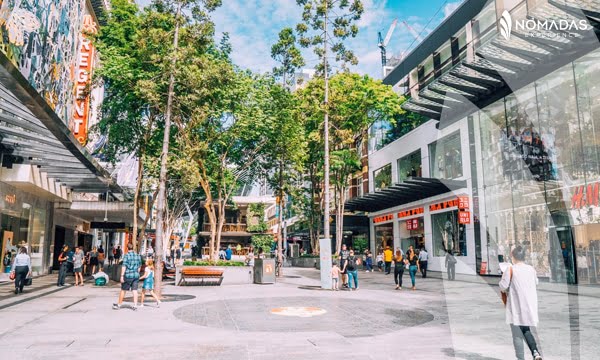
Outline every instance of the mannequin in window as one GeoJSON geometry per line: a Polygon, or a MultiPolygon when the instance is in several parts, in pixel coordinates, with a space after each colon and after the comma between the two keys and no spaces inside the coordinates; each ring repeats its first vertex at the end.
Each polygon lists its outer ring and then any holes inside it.
{"type": "Polygon", "coordinates": [[[437,159],[438,167],[438,178],[442,178],[441,179],[445,178],[444,173],[444,161],[442,155],[439,155],[437,159]]]}

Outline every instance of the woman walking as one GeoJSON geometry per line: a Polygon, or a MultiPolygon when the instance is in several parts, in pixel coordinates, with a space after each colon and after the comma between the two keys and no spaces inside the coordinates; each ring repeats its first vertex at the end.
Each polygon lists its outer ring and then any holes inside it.
{"type": "Polygon", "coordinates": [[[518,360],[524,360],[524,342],[526,342],[532,354],[534,360],[542,360],[536,341],[532,333],[531,328],[537,326],[539,321],[538,314],[537,286],[538,282],[535,269],[531,266],[524,263],[526,249],[521,246],[517,246],[511,251],[512,265],[505,271],[499,284],[500,289],[506,296],[506,321],[510,326],[512,334],[515,353],[518,360]]]}
{"type": "Polygon", "coordinates": [[[373,258],[372,254],[368,249],[366,252],[365,266],[366,264],[366,272],[373,272],[373,258]]]}
{"type": "Polygon", "coordinates": [[[350,291],[354,290],[358,290],[358,282],[357,259],[354,255],[354,251],[350,249],[349,255],[345,263],[344,270],[346,270],[348,277],[348,287],[350,291]],[[353,286],[353,282],[354,284],[354,289],[353,286]]]}
{"type": "Polygon", "coordinates": [[[418,257],[415,253],[414,251],[408,251],[407,254],[407,261],[409,265],[409,274],[411,279],[412,287],[412,291],[416,290],[415,281],[416,283],[416,274],[419,270],[419,262],[418,257]]]}
{"type": "Polygon", "coordinates": [[[402,286],[402,279],[404,271],[405,265],[405,260],[400,250],[396,250],[396,251],[395,255],[393,259],[394,265],[394,278],[396,286],[396,290],[401,290],[402,286]]]}
{"type": "Polygon", "coordinates": [[[21,247],[18,254],[15,259],[13,266],[15,273],[15,294],[23,293],[24,284],[26,279],[31,276],[31,257],[27,254],[27,250],[25,247],[21,247]]]}
{"type": "Polygon", "coordinates": [[[75,253],[73,257],[73,270],[75,278],[75,286],[79,285],[83,286],[82,266],[83,266],[84,259],[84,255],[82,250],[81,247],[77,247],[75,253]]]}
{"type": "Polygon", "coordinates": [[[91,272],[92,271],[91,275],[94,275],[99,264],[99,253],[96,247],[93,247],[91,252],[89,253],[90,265],[92,268],[91,272]]]}

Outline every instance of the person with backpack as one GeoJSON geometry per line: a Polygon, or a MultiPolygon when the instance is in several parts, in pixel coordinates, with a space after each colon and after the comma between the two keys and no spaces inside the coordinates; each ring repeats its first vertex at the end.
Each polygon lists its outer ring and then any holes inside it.
{"type": "Polygon", "coordinates": [[[506,323],[510,325],[515,350],[515,354],[518,360],[524,360],[524,341],[528,345],[534,360],[543,360],[539,352],[535,338],[531,330],[532,327],[536,327],[539,321],[538,312],[537,286],[538,280],[535,269],[530,265],[524,263],[526,250],[523,246],[516,246],[511,252],[512,266],[509,266],[504,272],[501,280],[499,286],[503,294],[503,303],[505,300],[506,314],[506,323]]]}
{"type": "Polygon", "coordinates": [[[354,255],[354,251],[350,249],[348,258],[346,259],[344,269],[348,277],[348,287],[350,291],[358,290],[358,267],[359,263],[358,259],[354,255]],[[352,284],[354,283],[354,289],[352,284]]]}

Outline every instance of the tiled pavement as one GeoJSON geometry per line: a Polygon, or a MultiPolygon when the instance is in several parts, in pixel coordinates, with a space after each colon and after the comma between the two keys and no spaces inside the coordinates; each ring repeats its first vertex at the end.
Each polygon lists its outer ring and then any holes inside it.
{"type": "MultiPolygon", "coordinates": [[[[0,310],[0,359],[57,359],[79,357],[90,359],[111,357],[115,359],[311,359],[483,359],[513,359],[511,339],[496,288],[484,282],[442,281],[438,279],[417,279],[418,291],[393,291],[393,278],[379,273],[360,273],[360,290],[355,292],[309,290],[311,285],[317,285],[318,271],[310,269],[285,269],[286,278],[274,285],[236,285],[216,287],[165,287],[165,293],[194,295],[192,300],[163,303],[160,308],[144,307],[135,312],[128,309],[110,310],[117,295],[117,288],[74,287],[0,310]],[[278,316],[271,311],[284,306],[303,306],[325,310],[312,317],[278,316]]],[[[595,359],[600,349],[600,317],[596,298],[584,296],[576,297],[561,293],[540,291],[540,319],[539,336],[545,359],[595,359]],[[573,317],[580,321],[569,321],[573,317]]]]}

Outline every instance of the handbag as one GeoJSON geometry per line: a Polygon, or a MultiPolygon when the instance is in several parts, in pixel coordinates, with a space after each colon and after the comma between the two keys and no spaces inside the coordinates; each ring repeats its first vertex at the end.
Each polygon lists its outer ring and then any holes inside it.
{"type": "Polygon", "coordinates": [[[510,287],[510,285],[512,281],[513,272],[512,269],[512,265],[509,269],[510,277],[509,284],[509,288],[508,286],[507,292],[501,292],[501,298],[504,305],[505,307],[507,303],[507,301],[508,291],[510,287]]]}
{"type": "Polygon", "coordinates": [[[32,279],[30,276],[28,279],[27,277],[24,281],[24,286],[31,286],[32,284],[32,279]]]}
{"type": "Polygon", "coordinates": [[[15,271],[11,271],[9,274],[9,279],[11,280],[15,280],[16,276],[15,271]]]}

